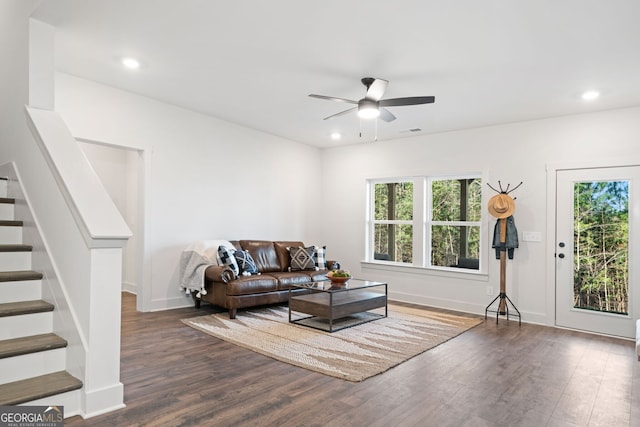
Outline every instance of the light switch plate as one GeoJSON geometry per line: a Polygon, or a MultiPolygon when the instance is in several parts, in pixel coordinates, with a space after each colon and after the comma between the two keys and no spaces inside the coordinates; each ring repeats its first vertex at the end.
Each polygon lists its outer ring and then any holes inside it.
{"type": "Polygon", "coordinates": [[[523,241],[532,242],[541,242],[541,234],[540,232],[528,231],[524,231],[522,235],[522,239],[523,241]]]}

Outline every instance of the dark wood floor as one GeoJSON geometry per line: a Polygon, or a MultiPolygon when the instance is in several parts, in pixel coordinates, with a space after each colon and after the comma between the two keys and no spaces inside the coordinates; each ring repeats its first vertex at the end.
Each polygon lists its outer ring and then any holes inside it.
{"type": "Polygon", "coordinates": [[[545,327],[501,320],[496,326],[495,318],[382,374],[360,383],[353,383],[294,367],[211,337],[184,325],[178,320],[215,311],[211,306],[150,313],[135,312],[135,296],[123,294],[121,377],[127,408],[85,420],[75,416],[66,420],[66,426],[334,426],[609,426],[640,426],[640,366],[632,342],[545,327]]]}

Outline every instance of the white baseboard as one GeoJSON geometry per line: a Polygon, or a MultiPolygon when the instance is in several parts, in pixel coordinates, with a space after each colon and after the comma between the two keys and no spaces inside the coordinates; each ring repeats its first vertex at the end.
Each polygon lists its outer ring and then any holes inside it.
{"type": "MultiPolygon", "coordinates": [[[[486,305],[482,305],[446,299],[437,298],[421,295],[417,295],[399,292],[389,292],[388,295],[389,300],[415,304],[450,310],[479,315],[485,315],[485,311],[486,305]]],[[[524,311],[519,309],[522,322],[548,326],[546,316],[541,313],[536,313],[524,311]]],[[[487,305],[492,301],[487,300],[487,305]]],[[[511,316],[512,321],[515,318],[511,316]]],[[[495,319],[495,314],[492,315],[495,319]]],[[[499,318],[504,318],[504,316],[499,318]]]]}
{"type": "Polygon", "coordinates": [[[122,291],[123,291],[138,295],[137,294],[137,286],[135,283],[127,282],[122,282],[122,291]]]}
{"type": "Polygon", "coordinates": [[[88,418],[100,415],[119,409],[123,408],[126,406],[123,401],[124,388],[122,383],[117,383],[111,386],[89,391],[83,388],[82,403],[83,412],[82,417],[84,418],[88,418]]]}
{"type": "Polygon", "coordinates": [[[194,307],[194,301],[192,297],[185,295],[184,297],[163,299],[161,300],[153,300],[149,311],[159,311],[175,309],[180,308],[190,307],[194,307]]]}

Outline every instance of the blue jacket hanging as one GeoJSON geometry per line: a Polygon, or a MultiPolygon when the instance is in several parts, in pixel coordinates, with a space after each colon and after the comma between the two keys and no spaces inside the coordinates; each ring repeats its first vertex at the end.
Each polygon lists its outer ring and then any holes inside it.
{"type": "Polygon", "coordinates": [[[517,230],[515,224],[513,216],[510,216],[505,219],[507,221],[506,228],[506,238],[504,243],[500,241],[500,220],[496,221],[494,229],[493,243],[492,248],[494,248],[496,252],[496,259],[500,259],[500,252],[507,251],[509,259],[513,259],[514,253],[514,249],[519,247],[517,230]]]}

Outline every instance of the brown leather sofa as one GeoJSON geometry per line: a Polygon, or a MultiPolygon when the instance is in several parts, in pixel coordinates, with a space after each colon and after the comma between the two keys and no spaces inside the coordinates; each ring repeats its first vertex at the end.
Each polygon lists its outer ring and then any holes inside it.
{"type": "MultiPolygon", "coordinates": [[[[229,318],[234,319],[237,313],[237,309],[269,304],[288,302],[290,284],[307,283],[317,281],[327,280],[326,275],[337,262],[327,261],[328,269],[316,270],[289,271],[290,263],[289,247],[306,247],[301,241],[293,241],[239,240],[241,241],[230,241],[237,250],[247,250],[255,262],[260,274],[256,275],[235,277],[231,269],[225,266],[208,266],[205,272],[205,288],[207,293],[198,298],[194,296],[196,307],[200,307],[200,300],[228,309],[229,313],[229,318]]],[[[307,291],[301,289],[294,289],[292,293],[302,293],[307,291]]]]}

